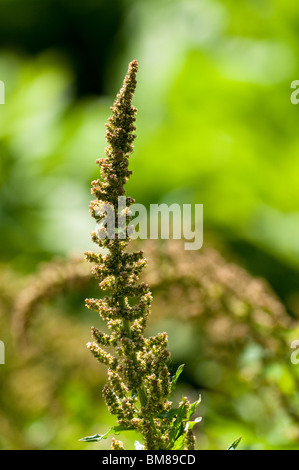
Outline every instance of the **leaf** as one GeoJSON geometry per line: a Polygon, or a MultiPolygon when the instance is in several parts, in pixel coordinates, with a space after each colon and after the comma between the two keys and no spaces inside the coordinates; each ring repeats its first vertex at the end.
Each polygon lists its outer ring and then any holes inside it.
{"type": "Polygon", "coordinates": [[[190,410],[188,412],[187,419],[189,419],[194,413],[199,405],[201,401],[201,396],[199,396],[198,400],[192,404],[191,403],[190,410]]]}
{"type": "Polygon", "coordinates": [[[99,441],[106,438],[109,433],[109,431],[106,436],[106,434],[100,435],[102,434],[96,434],[91,436],[87,436],[83,438],[79,439],[79,441],[90,442],[94,442],[99,441]]]}
{"type": "Polygon", "coordinates": [[[108,431],[104,434],[97,434],[79,439],[79,441],[90,442],[94,442],[99,441],[103,439],[106,439],[109,435],[114,433],[116,435],[120,434],[120,432],[134,429],[133,427],[126,427],[122,425],[117,425],[115,426],[114,426],[108,431]]]}
{"type": "Polygon", "coordinates": [[[182,425],[185,415],[187,406],[186,404],[186,400],[183,396],[183,401],[181,405],[176,411],[177,411],[177,415],[176,419],[173,424],[169,435],[171,443],[175,441],[180,435],[184,430],[183,425],[182,425]]]}
{"type": "Polygon", "coordinates": [[[179,408],[173,408],[167,411],[166,410],[159,413],[157,417],[160,418],[168,418],[170,419],[175,417],[178,413],[179,408]]]}
{"type": "Polygon", "coordinates": [[[175,442],[171,450],[183,450],[184,448],[185,438],[185,434],[181,434],[175,442]]]}
{"type": "MultiPolygon", "coordinates": [[[[201,421],[201,417],[196,418],[194,421],[189,421],[190,417],[193,415],[201,401],[200,395],[197,401],[190,405],[190,408],[186,414],[187,405],[186,404],[186,399],[184,396],[180,407],[171,409],[169,411],[165,411],[161,412],[158,416],[160,418],[166,418],[171,419],[176,417],[171,429],[169,436],[171,444],[173,443],[186,431],[190,428],[191,429],[199,422],[201,421]],[[185,426],[182,425],[186,422],[185,426]]],[[[184,366],[180,366],[181,368],[184,366]]],[[[179,372],[179,368],[177,372],[179,372]]]]}
{"type": "Polygon", "coordinates": [[[134,445],[136,450],[142,450],[144,449],[144,445],[143,445],[137,440],[135,440],[134,445]]]}
{"type": "Polygon", "coordinates": [[[228,450],[235,450],[239,444],[242,438],[242,436],[238,438],[231,443],[227,449],[228,450]]]}
{"type": "Polygon", "coordinates": [[[171,385],[171,392],[173,392],[175,390],[177,381],[183,370],[184,366],[184,364],[181,364],[178,368],[175,374],[172,378],[171,385]]]}
{"type": "Polygon", "coordinates": [[[186,423],[184,431],[186,432],[189,429],[193,429],[194,426],[202,420],[202,417],[198,417],[193,421],[189,421],[186,423]]]}
{"type": "MultiPolygon", "coordinates": [[[[165,410],[160,413],[159,412],[158,418],[170,418],[168,419],[175,417],[179,412],[182,406],[181,404],[181,407],[177,408],[173,408],[167,411],[168,410],[165,410]]],[[[201,401],[201,397],[199,395],[199,399],[191,405],[187,415],[187,419],[189,419],[196,410],[201,401]]]]}

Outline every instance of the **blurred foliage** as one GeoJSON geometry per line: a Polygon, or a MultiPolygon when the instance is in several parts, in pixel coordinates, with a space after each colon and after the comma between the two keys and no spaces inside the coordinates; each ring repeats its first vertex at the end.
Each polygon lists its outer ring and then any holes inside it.
{"type": "MultiPolygon", "coordinates": [[[[91,247],[89,232],[94,228],[88,213],[90,181],[98,176],[95,160],[103,155],[105,128],[110,106],[130,60],[137,57],[140,68],[135,104],[138,108],[137,138],[131,164],[133,175],[128,184],[128,193],[140,203],[202,203],[204,207],[204,247],[207,240],[230,260],[244,267],[254,276],[263,276],[279,298],[289,322],[260,328],[255,336],[255,325],[245,316],[241,322],[248,341],[238,346],[229,340],[233,315],[223,315],[223,303],[217,304],[210,318],[218,317],[220,331],[229,333],[221,347],[213,341],[214,336],[197,309],[208,300],[200,296],[206,290],[189,288],[184,282],[173,284],[167,298],[168,281],[157,291],[158,299],[153,316],[153,327],[169,329],[174,363],[185,362],[184,385],[203,392],[202,411],[204,417],[198,443],[201,448],[223,448],[240,435],[244,435],[239,448],[298,448],[298,427],[297,368],[290,363],[288,344],[298,333],[292,321],[299,316],[299,222],[297,181],[299,176],[298,108],[290,103],[290,83],[299,77],[298,50],[299,12],[296,0],[239,0],[152,0],[74,1],[0,0],[0,79],[5,82],[6,102],[0,108],[0,173],[1,299],[0,338],[6,344],[6,364],[0,366],[0,448],[87,448],[76,438],[105,430],[111,422],[99,395],[104,379],[103,371],[86,352],[84,344],[89,338],[89,327],[94,321],[82,304],[88,293],[75,288],[38,307],[29,345],[15,344],[11,321],[11,308],[18,293],[26,285],[40,262],[50,261],[57,256],[78,255],[91,247]],[[197,312],[193,317],[185,316],[189,308],[197,312]]],[[[232,293],[227,284],[224,291],[229,299],[232,293]]]]}
{"type": "MultiPolygon", "coordinates": [[[[235,264],[227,261],[214,249],[206,248],[197,253],[185,251],[181,242],[170,241],[163,243],[149,241],[142,244],[149,258],[149,264],[143,280],[150,283],[154,297],[153,309],[148,328],[150,335],[160,331],[168,331],[171,354],[170,368],[173,373],[181,363],[185,363],[183,379],[175,399],[179,401],[181,394],[189,393],[194,399],[200,390],[203,399],[199,410],[204,419],[198,432],[198,448],[224,449],[237,433],[243,435],[242,447],[248,449],[295,448],[299,435],[298,385],[299,371],[297,365],[291,363],[290,344],[299,332],[298,323],[292,320],[275,294],[265,280],[251,277],[246,271],[235,264]]],[[[91,367],[80,346],[91,324],[104,326],[96,314],[85,313],[77,306],[84,294],[96,294],[96,287],[88,264],[79,258],[54,260],[40,267],[36,275],[27,279],[16,296],[10,294],[12,315],[13,349],[17,344],[22,353],[19,369],[29,374],[33,381],[28,392],[35,394],[38,387],[47,389],[47,383],[50,378],[58,385],[42,394],[45,406],[48,402],[48,420],[52,420],[56,401],[60,403],[71,383],[77,382],[79,397],[75,409],[65,410],[58,408],[60,420],[64,413],[75,413],[70,419],[78,421],[76,430],[90,422],[94,431],[102,433],[107,427],[102,416],[97,417],[92,399],[97,403],[96,391],[105,379],[106,371],[91,367]],[[30,366],[38,359],[39,376],[34,376],[30,366]],[[54,372],[50,366],[57,362],[54,372]],[[80,375],[84,382],[84,388],[81,384],[80,375]]],[[[44,411],[38,400],[33,408],[25,409],[30,420],[35,413],[44,411]]],[[[51,449],[61,437],[53,432],[45,444],[51,449]]],[[[22,397],[28,393],[22,374],[17,391],[22,397]]],[[[6,395],[11,396],[16,392],[10,378],[6,387],[6,395]]],[[[72,448],[76,448],[70,437],[64,442],[72,448]]],[[[24,434],[24,446],[33,445],[24,434]]],[[[16,371],[14,366],[7,376],[15,377],[16,371]]],[[[3,407],[3,415],[7,418],[8,408],[3,407]]],[[[133,438],[126,440],[133,449],[133,438]]],[[[106,418],[108,413],[101,409],[101,413],[106,418]]]]}

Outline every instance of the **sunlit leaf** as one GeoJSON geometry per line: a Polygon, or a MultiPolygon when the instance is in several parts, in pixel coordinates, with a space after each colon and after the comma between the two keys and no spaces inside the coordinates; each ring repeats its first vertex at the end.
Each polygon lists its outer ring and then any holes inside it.
{"type": "Polygon", "coordinates": [[[239,444],[242,438],[243,437],[240,437],[238,438],[231,443],[227,449],[228,450],[235,450],[239,444]]]}
{"type": "Polygon", "coordinates": [[[199,396],[198,400],[192,404],[191,403],[190,410],[188,412],[187,418],[189,419],[194,413],[199,405],[201,401],[201,396],[199,396]]]}
{"type": "Polygon", "coordinates": [[[194,426],[198,423],[202,421],[202,417],[198,417],[193,421],[188,421],[185,426],[185,429],[183,430],[187,431],[189,429],[193,429],[194,426]]]}
{"type": "Polygon", "coordinates": [[[184,449],[185,435],[186,434],[182,434],[175,442],[172,448],[172,450],[180,450],[184,449]]]}
{"type": "Polygon", "coordinates": [[[136,450],[142,450],[144,449],[144,445],[142,444],[137,440],[135,440],[134,445],[136,450]]]}
{"type": "Polygon", "coordinates": [[[178,368],[175,374],[172,378],[171,385],[171,392],[173,392],[175,390],[177,381],[183,370],[184,366],[184,364],[181,364],[178,368]]]}
{"type": "Polygon", "coordinates": [[[131,430],[134,428],[130,427],[127,427],[120,425],[112,427],[109,431],[108,431],[104,434],[97,434],[89,436],[79,439],[80,441],[89,442],[94,442],[102,440],[107,438],[110,434],[114,434],[117,435],[121,433],[123,431],[131,430]]]}

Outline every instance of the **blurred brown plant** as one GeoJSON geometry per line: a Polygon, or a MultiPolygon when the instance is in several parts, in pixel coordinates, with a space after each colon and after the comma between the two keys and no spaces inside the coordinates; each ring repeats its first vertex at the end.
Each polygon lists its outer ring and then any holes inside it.
{"type": "MultiPolygon", "coordinates": [[[[290,362],[290,337],[298,332],[297,323],[288,313],[286,309],[266,280],[254,277],[237,264],[228,261],[215,249],[206,246],[197,252],[184,251],[182,241],[149,241],[136,242],[134,247],[146,250],[149,260],[147,269],[143,272],[143,280],[151,284],[151,289],[155,299],[149,321],[149,328],[165,318],[178,326],[190,324],[194,338],[200,343],[194,353],[194,365],[201,370],[213,364],[208,376],[214,380],[201,383],[202,376],[193,378],[200,385],[214,391],[223,398],[211,404],[216,412],[223,413],[222,400],[233,419],[240,419],[234,407],[234,400],[246,400],[248,396],[261,397],[266,414],[270,420],[269,428],[276,413],[285,413],[291,421],[290,430],[291,439],[297,439],[299,415],[296,405],[298,398],[295,392],[298,379],[296,368],[290,362]],[[252,344],[259,347],[258,356],[250,356],[252,344]]],[[[93,279],[88,263],[80,258],[66,258],[43,264],[36,275],[27,280],[27,287],[23,282],[12,281],[7,274],[0,276],[3,280],[0,293],[0,300],[4,310],[12,309],[11,323],[15,344],[22,349],[25,358],[26,349],[31,347],[36,336],[29,333],[34,332],[37,318],[41,315],[38,332],[42,327],[47,331],[49,323],[56,324],[60,313],[55,300],[73,292],[74,285],[79,295],[89,289],[93,290],[93,279]],[[49,315],[52,309],[55,314],[53,321],[49,315]],[[14,298],[14,308],[11,307],[14,298]]],[[[59,350],[54,356],[59,361],[59,350]]],[[[51,335],[59,334],[53,330],[51,335]]],[[[65,338],[65,329],[61,334],[65,338]]],[[[93,379],[94,387],[97,380],[93,379]]]]}
{"type": "MultiPolygon", "coordinates": [[[[162,307],[165,316],[171,315],[183,319],[194,319],[198,322],[203,322],[214,343],[223,343],[227,341],[238,340],[250,335],[263,345],[269,347],[275,347],[276,339],[271,332],[292,327],[293,320],[288,314],[284,306],[264,279],[251,276],[246,270],[232,262],[227,262],[217,250],[208,247],[197,252],[184,251],[182,242],[170,240],[163,243],[149,240],[143,244],[149,258],[147,270],[143,274],[144,280],[152,286],[152,290],[159,294],[159,307],[154,309],[153,314],[162,307]]],[[[40,303],[47,299],[51,299],[70,288],[83,289],[93,276],[85,259],[75,258],[58,259],[40,266],[38,273],[29,280],[28,284],[16,297],[12,318],[12,331],[17,341],[25,339],[28,325],[40,303]]]]}
{"type": "Polygon", "coordinates": [[[27,284],[19,293],[16,297],[13,308],[12,321],[12,334],[16,342],[24,343],[27,337],[26,332],[27,327],[30,320],[38,306],[47,299],[51,299],[68,289],[72,289],[83,288],[90,279],[91,275],[87,265],[81,258],[71,257],[66,260],[62,258],[55,258],[52,262],[40,264],[37,274],[27,279],[27,284]]]}

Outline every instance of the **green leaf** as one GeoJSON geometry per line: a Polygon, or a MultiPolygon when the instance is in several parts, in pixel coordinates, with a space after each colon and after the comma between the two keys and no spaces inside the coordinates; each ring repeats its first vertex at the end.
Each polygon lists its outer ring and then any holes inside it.
{"type": "Polygon", "coordinates": [[[144,449],[144,445],[143,445],[137,440],[135,440],[134,445],[136,450],[142,450],[144,449]]]}
{"type": "Polygon", "coordinates": [[[199,399],[191,405],[186,416],[186,411],[187,407],[186,402],[186,398],[183,397],[183,400],[179,408],[174,408],[168,411],[164,411],[157,416],[160,418],[166,418],[171,419],[177,417],[171,427],[170,435],[169,433],[170,442],[173,446],[176,441],[181,435],[190,428],[191,429],[199,422],[201,421],[201,417],[196,418],[194,421],[189,421],[190,417],[193,415],[201,401],[201,397],[199,395],[199,399]]]}
{"type": "Polygon", "coordinates": [[[177,415],[176,419],[173,424],[169,435],[171,444],[172,443],[174,443],[176,439],[180,436],[180,434],[184,432],[183,423],[182,425],[185,415],[187,406],[186,404],[186,400],[184,397],[181,406],[175,411],[177,411],[177,415]]]}
{"type": "MultiPolygon", "coordinates": [[[[170,419],[175,417],[179,413],[181,409],[184,404],[182,404],[181,407],[177,408],[173,408],[167,411],[166,410],[159,413],[158,418],[168,418],[170,419]]],[[[201,397],[199,397],[199,399],[190,406],[190,409],[187,415],[187,419],[189,419],[196,410],[201,401],[201,397]]]]}
{"type": "Polygon", "coordinates": [[[193,429],[194,426],[202,420],[202,418],[200,417],[196,417],[194,421],[188,421],[185,426],[185,429],[183,430],[187,431],[189,429],[193,429]]]}
{"type": "Polygon", "coordinates": [[[106,438],[109,433],[109,432],[105,434],[96,434],[91,436],[87,436],[83,438],[79,439],[79,441],[90,442],[94,442],[99,441],[106,438]]]}
{"type": "Polygon", "coordinates": [[[171,450],[182,450],[184,449],[185,435],[186,434],[181,434],[176,440],[171,450]]]}
{"type": "Polygon", "coordinates": [[[239,444],[242,438],[242,436],[238,438],[231,443],[227,449],[228,450],[235,450],[239,444]]]}
{"type": "Polygon", "coordinates": [[[191,403],[190,410],[188,412],[187,419],[189,419],[194,413],[199,405],[201,401],[201,396],[199,396],[198,400],[192,404],[191,403]]]}
{"type": "Polygon", "coordinates": [[[175,374],[172,378],[171,385],[171,392],[173,392],[175,390],[177,381],[183,370],[184,366],[184,364],[181,364],[178,368],[175,374]]]}
{"type": "Polygon", "coordinates": [[[166,410],[159,413],[157,417],[160,418],[169,418],[169,419],[173,418],[178,414],[179,408],[173,408],[167,411],[166,410]]]}
{"type": "Polygon", "coordinates": [[[132,427],[126,427],[122,425],[117,425],[115,426],[114,426],[108,431],[104,434],[97,434],[79,439],[79,441],[90,442],[94,442],[99,441],[103,439],[106,439],[110,434],[114,434],[117,435],[121,433],[119,432],[135,429],[132,427]]]}

